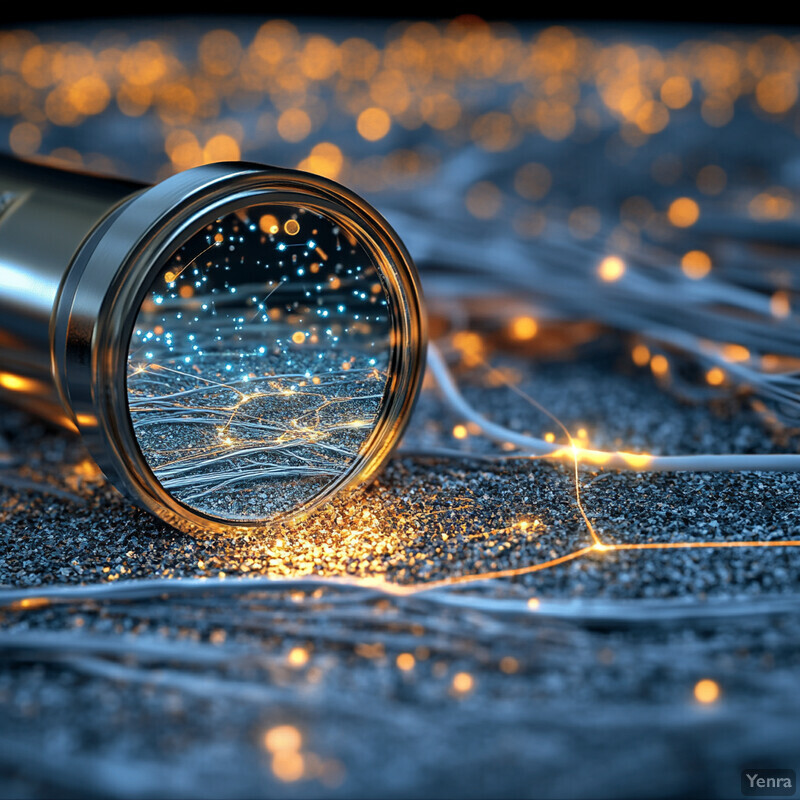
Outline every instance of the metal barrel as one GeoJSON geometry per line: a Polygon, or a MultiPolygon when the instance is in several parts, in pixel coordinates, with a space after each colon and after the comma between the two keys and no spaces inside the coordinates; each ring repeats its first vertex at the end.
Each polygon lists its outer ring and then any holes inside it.
{"type": "Polygon", "coordinates": [[[55,385],[51,344],[51,327],[61,286],[70,265],[87,236],[111,210],[142,188],[141,184],[56,168],[0,155],[0,397],[61,425],[72,426],[69,410],[64,408],[55,385]]]}

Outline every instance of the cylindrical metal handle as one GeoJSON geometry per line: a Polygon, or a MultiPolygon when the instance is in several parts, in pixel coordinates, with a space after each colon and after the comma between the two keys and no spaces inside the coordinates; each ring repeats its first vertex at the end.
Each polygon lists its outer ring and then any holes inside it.
{"type": "Polygon", "coordinates": [[[350,490],[378,471],[402,433],[416,398],[424,368],[425,320],[415,266],[396,234],[369,204],[339,184],[306,173],[238,162],[204,165],[148,187],[4,159],[0,161],[0,387],[4,396],[51,420],[76,427],[110,481],[133,500],[175,526],[191,532],[259,529],[277,520],[295,520],[342,490],[350,490]]]}
{"type": "Polygon", "coordinates": [[[60,287],[70,264],[82,242],[111,209],[143,187],[139,184],[63,170],[0,155],[0,396],[56,423],[71,426],[71,421],[58,395],[52,371],[50,326],[60,287]]]}

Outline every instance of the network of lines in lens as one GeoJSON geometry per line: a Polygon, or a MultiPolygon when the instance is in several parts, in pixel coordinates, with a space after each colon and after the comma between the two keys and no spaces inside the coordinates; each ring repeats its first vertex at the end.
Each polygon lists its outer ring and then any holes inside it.
{"type": "Polygon", "coordinates": [[[356,237],[333,220],[305,208],[273,204],[250,207],[225,216],[193,235],[172,257],[147,292],[135,322],[129,349],[127,394],[132,423],[141,451],[162,487],[183,504],[212,517],[235,521],[260,520],[291,512],[310,502],[351,468],[375,426],[386,391],[391,344],[388,299],[374,262],[356,237]]]}

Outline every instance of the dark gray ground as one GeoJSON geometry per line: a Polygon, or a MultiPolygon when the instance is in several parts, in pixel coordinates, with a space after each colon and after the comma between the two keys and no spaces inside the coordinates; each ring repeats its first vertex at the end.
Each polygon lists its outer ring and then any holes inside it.
{"type": "MultiPolygon", "coordinates": [[[[524,577],[396,598],[352,585],[243,586],[234,579],[262,574],[380,576],[404,583],[523,566],[573,551],[588,540],[574,504],[569,471],[539,462],[502,465],[399,457],[359,499],[339,502],[278,541],[249,538],[194,541],[131,507],[88,470],[80,443],[13,410],[4,410],[2,422],[8,462],[2,474],[2,581],[9,589],[102,583],[117,574],[116,592],[137,579],[211,577],[206,588],[173,580],[133,597],[78,594],[60,604],[14,610],[7,602],[27,595],[3,591],[0,750],[2,796],[241,797],[267,796],[738,797],[741,767],[797,767],[800,551],[788,547],[600,553],[524,577]],[[302,732],[302,778],[278,781],[262,741],[266,730],[288,723],[302,732]],[[692,694],[702,678],[715,679],[722,691],[717,703],[701,707],[692,694]],[[462,671],[473,677],[471,690],[459,694],[452,681],[462,671]],[[293,666],[288,654],[294,646],[308,651],[308,663],[293,666]],[[402,671],[395,661],[402,652],[416,655],[414,669],[402,671]],[[533,533],[508,527],[522,519],[540,520],[533,533]],[[537,612],[526,608],[531,595],[541,599],[537,612]]],[[[746,406],[688,406],[660,391],[647,374],[634,372],[613,354],[600,352],[573,363],[528,367],[524,386],[572,429],[586,427],[595,445],[641,447],[660,452],[781,450],[746,406]]],[[[791,474],[641,475],[583,476],[585,508],[603,538],[619,542],[798,538],[797,477],[791,474]]],[[[478,372],[460,376],[472,397],[497,420],[539,432],[543,421],[506,390],[480,388],[478,372]]],[[[456,423],[426,391],[405,444],[413,446],[456,423]]]]}

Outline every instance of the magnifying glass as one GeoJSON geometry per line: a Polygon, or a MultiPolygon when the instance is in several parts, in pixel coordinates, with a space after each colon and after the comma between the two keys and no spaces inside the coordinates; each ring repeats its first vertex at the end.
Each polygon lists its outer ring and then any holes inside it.
{"type": "Polygon", "coordinates": [[[397,234],[371,205],[343,186],[312,174],[240,162],[202,165],[149,187],[0,158],[0,390],[2,396],[52,421],[77,428],[110,482],[135,502],[179,529],[190,532],[251,531],[303,516],[335,495],[371,479],[385,462],[408,422],[424,371],[425,321],[417,270],[397,234]]]}

